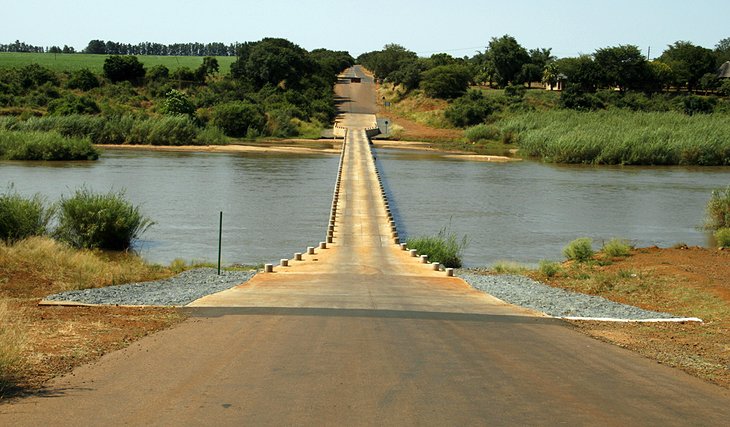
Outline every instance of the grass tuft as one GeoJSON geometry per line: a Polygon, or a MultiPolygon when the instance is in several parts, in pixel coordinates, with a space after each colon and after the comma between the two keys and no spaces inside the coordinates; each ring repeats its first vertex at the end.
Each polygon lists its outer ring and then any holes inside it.
{"type": "Polygon", "coordinates": [[[498,274],[510,274],[515,275],[522,274],[528,271],[527,267],[521,264],[515,262],[509,261],[499,261],[493,265],[492,268],[493,271],[498,274]]]}
{"type": "Polygon", "coordinates": [[[16,312],[12,313],[9,305],[6,301],[0,300],[0,397],[2,397],[6,391],[12,389],[15,385],[24,362],[23,353],[25,347],[26,341],[22,328],[17,319],[22,319],[22,315],[16,312]]]}
{"type": "Polygon", "coordinates": [[[423,254],[428,255],[430,261],[439,263],[448,268],[458,268],[462,266],[462,253],[468,243],[468,239],[465,235],[460,241],[454,232],[449,231],[448,227],[443,227],[436,236],[427,236],[412,238],[407,240],[407,244],[408,248],[417,250],[419,254],[423,254]]]}
{"type": "Polygon", "coordinates": [[[602,250],[605,255],[612,258],[625,257],[629,256],[632,248],[632,246],[625,240],[618,239],[614,238],[605,243],[604,244],[602,250]]]}
{"type": "Polygon", "coordinates": [[[730,248],[730,228],[721,228],[714,233],[714,236],[719,247],[726,248],[730,248]]]}
{"type": "Polygon", "coordinates": [[[53,209],[46,207],[45,201],[41,195],[37,194],[31,197],[26,198],[12,191],[12,185],[6,194],[0,194],[0,239],[8,243],[12,243],[33,236],[43,235],[47,233],[48,226],[53,214],[53,209]]]}
{"type": "Polygon", "coordinates": [[[539,263],[539,273],[546,277],[551,278],[557,275],[563,269],[559,263],[545,260],[541,260],[539,263]]]}
{"type": "Polygon", "coordinates": [[[588,238],[579,238],[574,240],[564,247],[563,252],[564,256],[568,259],[580,262],[585,262],[591,260],[594,254],[592,247],[592,239],[588,238]]]}

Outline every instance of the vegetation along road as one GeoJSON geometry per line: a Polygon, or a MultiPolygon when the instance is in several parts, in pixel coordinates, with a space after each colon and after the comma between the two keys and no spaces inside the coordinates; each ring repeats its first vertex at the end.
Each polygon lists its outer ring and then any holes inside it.
{"type": "MultiPolygon", "coordinates": [[[[100,424],[327,424],[455,425],[480,424],[722,425],[730,416],[729,392],[625,350],[588,338],[558,321],[500,302],[416,261],[394,243],[365,131],[375,118],[368,114],[347,114],[338,123],[347,129],[332,245],[253,279],[250,283],[197,301],[190,310],[191,318],[176,327],[154,335],[51,383],[44,394],[0,407],[0,424],[26,425],[92,422],[100,424]]],[[[368,111],[375,97],[360,91],[373,89],[371,78],[356,70],[363,83],[341,83],[337,93],[352,104],[352,111],[368,111]]]]}

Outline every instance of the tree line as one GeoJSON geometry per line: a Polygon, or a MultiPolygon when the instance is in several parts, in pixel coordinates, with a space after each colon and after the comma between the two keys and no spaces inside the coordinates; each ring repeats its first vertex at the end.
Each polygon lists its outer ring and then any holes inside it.
{"type": "MultiPolygon", "coordinates": [[[[165,44],[150,42],[143,42],[135,44],[94,39],[90,41],[80,53],[111,55],[143,55],[166,56],[236,56],[241,44],[237,42],[233,43],[224,43],[220,42],[204,43],[197,42],[165,44]]],[[[0,44],[0,52],[39,53],[78,53],[74,47],[66,45],[62,47],[54,45],[45,47],[32,45],[18,40],[8,44],[0,44]]]]}
{"type": "Polygon", "coordinates": [[[709,91],[717,89],[721,83],[717,76],[717,69],[724,62],[730,60],[730,38],[722,39],[713,50],[685,41],[678,41],[670,46],[655,60],[647,59],[636,45],[622,45],[597,49],[593,54],[559,59],[551,54],[551,48],[525,49],[513,36],[493,37],[485,50],[471,57],[456,58],[444,53],[435,54],[428,58],[419,57],[416,53],[396,44],[388,44],[381,50],[364,53],[357,58],[358,62],[371,69],[377,78],[410,89],[420,88],[432,96],[449,99],[463,95],[470,84],[504,87],[511,85],[541,82],[547,85],[556,85],[560,82],[576,86],[581,92],[594,92],[600,89],[615,88],[621,91],[659,92],[674,88],[693,92],[698,89],[709,91]]]}

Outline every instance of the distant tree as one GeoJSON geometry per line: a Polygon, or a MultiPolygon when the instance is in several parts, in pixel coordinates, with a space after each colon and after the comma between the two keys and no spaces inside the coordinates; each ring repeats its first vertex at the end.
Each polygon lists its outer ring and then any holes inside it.
{"type": "Polygon", "coordinates": [[[530,63],[535,65],[540,69],[541,73],[549,63],[553,62],[556,58],[552,54],[552,48],[538,48],[536,49],[531,49],[529,52],[530,59],[530,63]]]}
{"type": "Polygon", "coordinates": [[[107,58],[104,63],[103,68],[105,76],[114,83],[122,81],[128,81],[132,83],[140,83],[144,79],[145,71],[143,65],[136,56],[124,56],[114,55],[107,58]]]}
{"type": "Polygon", "coordinates": [[[309,57],[308,52],[297,45],[285,39],[277,38],[265,38],[258,42],[241,44],[238,58],[231,68],[233,76],[238,79],[250,81],[257,90],[268,84],[275,85],[282,85],[282,87],[298,87],[304,77],[313,73],[316,68],[316,63],[309,57]]]}
{"type": "Polygon", "coordinates": [[[396,85],[403,85],[407,90],[411,90],[417,88],[421,82],[421,78],[424,67],[421,61],[415,60],[417,61],[411,61],[403,62],[398,69],[390,73],[387,80],[396,85]]]}
{"type": "Polygon", "coordinates": [[[432,68],[440,66],[456,64],[454,63],[460,62],[450,55],[446,53],[437,53],[432,55],[428,58],[427,63],[428,68],[432,68]]]}
{"type": "Polygon", "coordinates": [[[618,87],[622,92],[631,89],[643,89],[646,85],[650,77],[650,71],[645,58],[637,46],[631,45],[623,45],[619,46],[598,49],[594,55],[594,60],[597,71],[597,75],[599,79],[598,84],[604,87],[618,87]]]}
{"type": "Polygon", "coordinates": [[[475,125],[484,122],[490,115],[499,110],[500,106],[493,98],[487,98],[480,90],[470,90],[464,95],[452,101],[444,112],[445,118],[455,126],[462,127],[475,125]]]}
{"type": "Polygon", "coordinates": [[[727,61],[730,61],[730,36],[718,42],[715,48],[716,63],[718,66],[722,64],[727,61]]]}
{"type": "Polygon", "coordinates": [[[107,54],[106,43],[102,40],[91,40],[88,44],[86,48],[84,49],[84,53],[91,54],[107,54]]]}
{"type": "Polygon", "coordinates": [[[568,83],[578,86],[575,90],[583,92],[594,92],[600,79],[600,72],[592,57],[588,55],[582,55],[578,57],[563,58],[556,61],[556,65],[561,73],[566,75],[568,83]]]}
{"type": "Polygon", "coordinates": [[[172,89],[166,95],[162,110],[164,114],[175,115],[186,115],[192,117],[195,112],[195,107],[186,94],[178,90],[172,89]]]}
{"type": "Polygon", "coordinates": [[[239,101],[235,101],[217,105],[213,110],[213,124],[219,127],[224,131],[226,135],[234,137],[257,136],[263,131],[266,120],[262,110],[256,105],[250,103],[239,101]]]}
{"type": "Polygon", "coordinates": [[[560,72],[558,65],[554,62],[550,62],[552,63],[547,64],[544,69],[542,75],[541,82],[552,89],[558,84],[560,72]]]}
{"type": "Polygon", "coordinates": [[[170,75],[170,71],[166,66],[162,65],[157,65],[150,68],[146,73],[146,77],[147,81],[154,82],[152,81],[161,82],[167,81],[170,75]]]}
{"type": "Polygon", "coordinates": [[[62,49],[60,47],[56,46],[52,46],[48,48],[48,53],[59,54],[57,53],[62,53],[62,49]]]}
{"type": "Polygon", "coordinates": [[[530,57],[527,51],[518,43],[514,37],[507,35],[500,38],[492,38],[489,44],[489,54],[498,74],[497,81],[500,86],[505,86],[512,82],[516,81],[523,65],[530,62],[530,57]]]}
{"type": "Polygon", "coordinates": [[[62,53],[69,54],[75,53],[75,48],[67,45],[64,45],[63,50],[62,48],[62,53]]]}
{"type": "Polygon", "coordinates": [[[313,50],[310,52],[310,56],[321,68],[322,72],[334,77],[346,68],[350,67],[355,63],[355,59],[346,51],[334,51],[322,48],[313,50]]]}
{"type": "Polygon", "coordinates": [[[179,88],[189,87],[194,85],[199,82],[199,77],[197,73],[193,70],[188,67],[183,66],[176,69],[170,73],[169,78],[177,83],[179,88]]]}
{"type": "Polygon", "coordinates": [[[455,64],[450,65],[441,65],[426,71],[422,75],[420,86],[428,96],[437,98],[448,99],[456,98],[466,93],[468,87],[471,79],[471,74],[466,66],[455,64]]]}
{"type": "Polygon", "coordinates": [[[68,88],[73,89],[79,89],[85,91],[95,88],[99,86],[99,81],[96,75],[88,69],[84,68],[84,69],[77,70],[72,72],[66,84],[68,88]]]}
{"type": "Polygon", "coordinates": [[[667,90],[674,80],[674,73],[672,69],[669,65],[658,60],[655,60],[647,63],[651,77],[651,81],[656,91],[667,90]]]}
{"type": "Polygon", "coordinates": [[[371,70],[378,79],[391,79],[391,74],[408,65],[419,60],[416,53],[409,50],[398,44],[388,44],[380,51],[372,52],[358,57],[358,61],[371,70]]]}
{"type": "Polygon", "coordinates": [[[541,79],[544,68],[542,68],[538,65],[533,63],[525,63],[522,67],[517,79],[518,82],[523,83],[527,83],[530,88],[532,83],[541,79]]]}
{"type": "Polygon", "coordinates": [[[715,56],[711,50],[698,46],[686,41],[677,41],[666,49],[659,59],[670,66],[674,73],[674,83],[679,86],[686,86],[690,92],[694,90],[699,82],[703,75],[716,71],[716,67],[715,56]]]}

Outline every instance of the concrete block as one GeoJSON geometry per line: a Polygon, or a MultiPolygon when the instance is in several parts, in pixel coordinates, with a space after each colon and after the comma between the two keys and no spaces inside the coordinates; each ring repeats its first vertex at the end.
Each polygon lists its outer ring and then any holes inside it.
{"type": "Polygon", "coordinates": [[[264,272],[267,273],[272,273],[273,271],[273,264],[265,264],[264,267],[264,272]]]}
{"type": "Polygon", "coordinates": [[[288,259],[281,259],[280,262],[280,266],[284,267],[288,267],[289,263],[288,265],[288,259]]]}
{"type": "Polygon", "coordinates": [[[447,268],[445,269],[447,277],[453,277],[454,275],[454,269],[452,268],[447,268]]]}
{"type": "Polygon", "coordinates": [[[406,243],[400,243],[400,246],[401,250],[405,250],[404,251],[408,249],[406,243]]]}
{"type": "Polygon", "coordinates": [[[302,253],[295,253],[294,255],[294,259],[297,261],[302,261],[302,253]]]}
{"type": "Polygon", "coordinates": [[[435,262],[431,264],[434,271],[439,271],[441,266],[440,263],[435,262]]]}
{"type": "Polygon", "coordinates": [[[421,263],[425,264],[428,263],[428,255],[422,255],[420,256],[421,262],[421,263]]]}
{"type": "Polygon", "coordinates": [[[313,247],[308,247],[307,250],[307,254],[310,255],[314,255],[315,253],[315,248],[313,247]]]}
{"type": "Polygon", "coordinates": [[[413,257],[417,257],[418,255],[417,250],[415,249],[410,249],[409,252],[410,252],[410,256],[413,257]]]}
{"type": "Polygon", "coordinates": [[[319,245],[319,249],[325,249],[327,248],[326,243],[327,242],[320,242],[319,245]]]}

